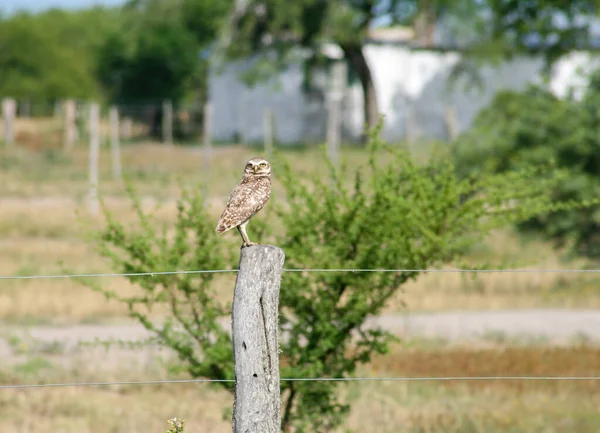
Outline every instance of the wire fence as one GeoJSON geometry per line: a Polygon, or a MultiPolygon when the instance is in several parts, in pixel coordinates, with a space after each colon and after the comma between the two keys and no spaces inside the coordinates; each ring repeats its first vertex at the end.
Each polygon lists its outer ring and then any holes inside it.
{"type": "MultiPolygon", "coordinates": [[[[388,273],[600,273],[600,269],[371,269],[349,268],[284,268],[282,272],[319,273],[340,273],[344,272],[353,273],[375,272],[388,273]]],[[[0,280],[56,279],[90,278],[107,277],[125,277],[175,275],[228,273],[237,273],[238,269],[218,269],[216,270],[183,270],[148,272],[116,273],[65,274],[45,275],[10,275],[0,276],[0,280]]]]}
{"type": "MultiPolygon", "coordinates": [[[[52,149],[62,147],[68,149],[77,144],[87,143],[91,134],[89,122],[90,108],[97,102],[71,99],[52,101],[33,101],[4,98],[3,103],[2,123],[0,121],[0,136],[6,143],[36,150],[52,149]]],[[[101,136],[107,139],[115,129],[123,143],[131,142],[150,141],[170,143],[174,141],[184,143],[191,141],[197,141],[204,131],[204,107],[200,103],[174,105],[170,100],[162,101],[150,100],[137,103],[117,104],[109,106],[99,106],[98,130],[101,136]],[[110,113],[114,110],[117,114],[116,124],[110,113]]]]}
{"type": "MultiPolygon", "coordinates": [[[[502,381],[506,380],[523,381],[600,381],[600,376],[451,376],[447,377],[331,377],[309,378],[281,378],[280,381],[291,382],[352,382],[367,381],[390,382],[413,382],[436,381],[448,382],[451,381],[502,381]]],[[[90,382],[57,383],[39,384],[0,385],[0,390],[42,388],[81,387],[143,385],[181,384],[202,383],[235,383],[236,381],[232,379],[184,379],[182,380],[164,380],[130,381],[90,382]]]]}
{"type": "MultiPolygon", "coordinates": [[[[389,382],[428,382],[503,381],[600,381],[600,376],[446,376],[439,377],[345,377],[281,378],[280,380],[286,382],[353,382],[366,381],[389,382]]],[[[348,272],[352,273],[365,272],[391,272],[395,273],[406,272],[439,273],[600,273],[600,269],[376,269],[342,268],[333,269],[323,268],[284,268],[283,272],[348,272]]],[[[0,390],[18,390],[40,388],[82,387],[144,385],[207,383],[235,383],[234,379],[208,379],[171,379],[161,380],[127,381],[81,382],[61,383],[8,384],[0,385],[0,390]]],[[[58,279],[104,277],[120,277],[172,275],[228,273],[237,273],[238,269],[218,269],[214,270],[182,270],[150,272],[74,274],[42,275],[14,275],[0,276],[0,280],[47,279],[58,279]]]]}

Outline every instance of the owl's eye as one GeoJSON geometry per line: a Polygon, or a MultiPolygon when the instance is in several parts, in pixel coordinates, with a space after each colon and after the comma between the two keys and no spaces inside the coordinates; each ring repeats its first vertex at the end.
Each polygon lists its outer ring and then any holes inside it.
{"type": "Polygon", "coordinates": [[[262,169],[263,168],[267,166],[267,164],[263,162],[264,163],[260,163],[259,165],[262,169]]]}

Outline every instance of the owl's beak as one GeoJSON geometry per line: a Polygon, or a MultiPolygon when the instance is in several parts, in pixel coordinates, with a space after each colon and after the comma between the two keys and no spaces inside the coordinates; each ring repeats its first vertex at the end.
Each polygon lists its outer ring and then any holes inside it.
{"type": "Polygon", "coordinates": [[[257,173],[258,169],[259,171],[259,167],[258,165],[254,165],[253,168],[253,172],[256,173],[257,173]]]}

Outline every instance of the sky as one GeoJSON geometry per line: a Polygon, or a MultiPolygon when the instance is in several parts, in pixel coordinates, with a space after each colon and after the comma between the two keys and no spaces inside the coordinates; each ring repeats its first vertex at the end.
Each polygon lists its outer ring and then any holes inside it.
{"type": "Polygon", "coordinates": [[[0,11],[10,14],[18,10],[39,11],[53,7],[66,8],[83,8],[97,4],[111,6],[123,4],[126,0],[0,0],[0,11]]]}

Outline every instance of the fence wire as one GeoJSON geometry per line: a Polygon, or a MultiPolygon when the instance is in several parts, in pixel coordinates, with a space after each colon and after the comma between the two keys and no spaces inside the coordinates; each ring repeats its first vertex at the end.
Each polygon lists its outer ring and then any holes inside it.
{"type": "MultiPolygon", "coordinates": [[[[518,381],[600,381],[600,376],[451,376],[447,377],[333,377],[311,378],[281,378],[280,381],[297,382],[332,382],[330,381],[343,382],[374,381],[381,382],[412,382],[435,381],[445,382],[452,381],[507,381],[511,380],[518,381]]],[[[125,385],[152,385],[175,384],[208,383],[235,383],[235,380],[223,379],[185,379],[181,380],[164,380],[130,381],[90,382],[57,383],[39,384],[26,384],[0,385],[0,390],[13,390],[39,388],[80,387],[112,386],[125,385]]]]}
{"type": "MultiPolygon", "coordinates": [[[[375,381],[386,382],[411,382],[434,381],[446,382],[451,381],[507,381],[511,380],[520,381],[600,381],[600,376],[452,376],[450,377],[331,377],[309,378],[281,378],[280,381],[313,382],[333,381],[340,382],[375,381]]],[[[399,269],[321,268],[284,268],[283,272],[347,272],[351,273],[368,272],[389,272],[393,273],[406,272],[437,273],[600,273],[600,269],[399,269]]],[[[185,379],[181,380],[116,381],[31,384],[16,384],[0,385],[0,390],[17,390],[37,388],[84,387],[130,385],[150,385],[204,383],[235,383],[235,380],[219,379],[185,379]]],[[[14,275],[0,276],[0,280],[60,279],[79,278],[114,277],[152,276],[168,275],[222,273],[237,273],[238,269],[219,269],[215,270],[184,270],[149,272],[73,274],[43,275],[14,275]]]]}
{"type": "MultiPolygon", "coordinates": [[[[334,268],[330,269],[326,268],[284,268],[282,272],[319,273],[339,273],[343,272],[354,273],[374,272],[389,273],[399,273],[403,272],[410,273],[600,273],[600,269],[374,269],[334,268]]],[[[37,275],[12,275],[0,276],[0,280],[55,279],[110,277],[156,276],[167,275],[202,274],[229,273],[237,273],[238,269],[219,269],[217,270],[191,270],[123,273],[101,273],[79,274],[37,275]]]]}

